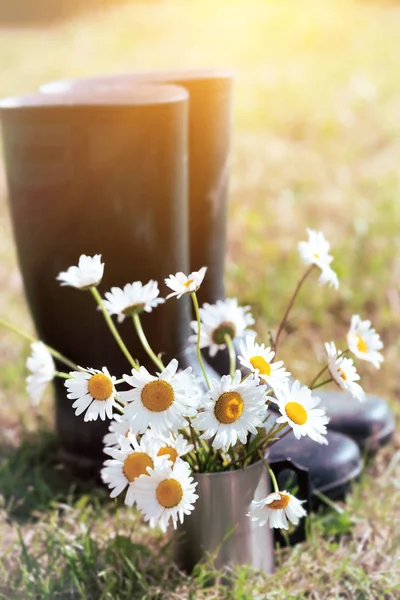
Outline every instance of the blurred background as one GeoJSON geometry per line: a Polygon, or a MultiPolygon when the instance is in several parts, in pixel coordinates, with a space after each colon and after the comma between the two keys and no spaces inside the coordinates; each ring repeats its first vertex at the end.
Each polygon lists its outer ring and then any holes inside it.
{"type": "MultiPolygon", "coordinates": [[[[229,293],[252,305],[261,337],[277,325],[303,269],[297,255],[297,242],[307,238],[306,227],[322,230],[330,243],[341,285],[339,293],[310,281],[298,300],[280,349],[295,376],[310,381],[310,361],[323,357],[323,342],[331,339],[342,345],[352,313],[371,320],[385,342],[385,362],[380,372],[358,363],[365,390],[381,393],[393,401],[400,391],[397,373],[400,325],[400,3],[376,0],[102,0],[0,0],[0,97],[32,92],[40,85],[54,79],[162,68],[229,67],[236,71],[226,281],[229,293]]],[[[60,573],[54,578],[53,564],[42,566],[54,547],[62,554],[65,544],[56,542],[60,525],[78,537],[87,500],[70,509],[70,523],[61,525],[56,513],[51,523],[43,510],[53,506],[60,466],[53,467],[56,448],[29,442],[30,436],[52,430],[51,392],[34,415],[24,390],[27,344],[2,329],[0,339],[0,547],[7,548],[6,566],[15,566],[14,556],[23,556],[16,572],[24,598],[55,598],[54,587],[64,581],[60,573]],[[9,521],[11,514],[28,520],[22,530],[27,539],[39,539],[36,558],[25,561],[26,547],[20,548],[16,529],[9,521]],[[30,570],[33,560],[38,560],[38,572],[30,570]],[[32,514],[40,526],[29,525],[32,514]]],[[[382,483],[374,505],[368,487],[350,500],[361,528],[364,547],[373,514],[376,554],[362,556],[354,569],[346,557],[354,555],[351,538],[326,550],[331,555],[322,562],[318,543],[291,557],[293,569],[283,578],[295,586],[313,567],[321,577],[321,591],[338,565],[337,586],[358,577],[363,591],[365,570],[394,573],[385,558],[389,541],[399,544],[400,534],[393,531],[393,513],[385,506],[395,506],[395,491],[383,477],[393,449],[370,475],[375,490],[382,483]]],[[[24,296],[13,243],[0,152],[0,315],[29,331],[33,330],[24,296]]],[[[95,529],[100,522],[107,540],[114,522],[90,508],[95,529]]],[[[351,593],[342,597],[384,598],[383,586],[370,595],[351,593]]],[[[80,590],[79,581],[90,581],[72,571],[65,576],[78,578],[71,588],[80,590]]],[[[98,570],[93,569],[93,589],[97,590],[98,570]]],[[[62,598],[101,597],[76,593],[62,598]]],[[[77,548],[76,569],[84,564],[77,548]]],[[[284,579],[275,581],[274,586],[284,586],[284,579]]],[[[149,544],[147,530],[144,534],[146,548],[149,544]]],[[[125,514],[126,523],[136,517],[125,514]]]]}

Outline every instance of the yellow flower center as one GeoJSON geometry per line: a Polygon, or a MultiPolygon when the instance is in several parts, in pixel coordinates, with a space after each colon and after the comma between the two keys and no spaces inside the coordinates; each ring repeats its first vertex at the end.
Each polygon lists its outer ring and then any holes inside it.
{"type": "Polygon", "coordinates": [[[123,314],[128,316],[132,316],[132,315],[141,313],[144,309],[145,305],[145,303],[138,303],[125,307],[122,311],[123,314]]]}
{"type": "Polygon", "coordinates": [[[319,259],[320,257],[318,253],[314,253],[313,256],[315,259],[319,259]]]}
{"type": "Polygon", "coordinates": [[[156,380],[146,384],[142,390],[141,395],[141,399],[144,406],[149,410],[155,412],[161,412],[166,410],[170,407],[174,400],[174,391],[171,385],[167,382],[163,380],[156,380]]]}
{"type": "Polygon", "coordinates": [[[102,373],[98,373],[90,377],[88,381],[88,392],[95,400],[104,401],[108,399],[112,395],[113,389],[112,381],[109,377],[102,373]]]}
{"type": "Polygon", "coordinates": [[[160,505],[166,508],[170,508],[174,507],[178,505],[182,499],[183,495],[183,490],[181,484],[177,480],[173,479],[165,479],[158,484],[156,491],[156,497],[160,505]]]}
{"type": "Polygon", "coordinates": [[[161,447],[157,454],[158,456],[162,456],[164,455],[168,456],[170,461],[174,464],[177,458],[178,458],[178,454],[175,448],[169,447],[161,447]]]}
{"type": "Polygon", "coordinates": [[[189,279],[182,285],[187,288],[194,282],[194,279],[189,279]]]}
{"type": "Polygon", "coordinates": [[[141,452],[137,452],[131,454],[125,459],[123,467],[123,471],[125,475],[130,482],[134,481],[136,478],[143,474],[148,475],[147,471],[147,467],[154,467],[153,461],[147,453],[141,452]]]}
{"type": "Polygon", "coordinates": [[[228,334],[233,340],[236,334],[236,328],[233,322],[222,322],[218,327],[214,329],[211,336],[213,341],[218,345],[222,345],[226,343],[225,339],[225,335],[228,334]]]}
{"type": "Polygon", "coordinates": [[[251,358],[249,362],[250,362],[254,369],[258,369],[260,373],[260,374],[264,374],[268,376],[271,374],[271,367],[269,363],[261,356],[255,356],[251,358]]]}
{"type": "Polygon", "coordinates": [[[285,407],[286,413],[289,418],[293,422],[298,425],[302,425],[306,423],[308,417],[307,412],[303,406],[299,403],[295,402],[288,402],[285,407]]]}
{"type": "Polygon", "coordinates": [[[236,392],[226,392],[221,394],[217,400],[214,409],[214,414],[218,421],[223,424],[231,424],[238,420],[242,413],[243,412],[244,404],[242,397],[236,392]]]}
{"type": "Polygon", "coordinates": [[[343,371],[342,373],[341,371],[340,376],[345,382],[347,379],[347,377],[345,373],[343,371]]]}
{"type": "Polygon", "coordinates": [[[278,500],[274,500],[269,504],[267,506],[268,508],[276,510],[280,510],[286,508],[288,505],[290,501],[290,496],[287,494],[280,493],[280,499],[278,500]]]}
{"type": "Polygon", "coordinates": [[[359,352],[363,353],[367,353],[368,349],[368,347],[364,339],[358,334],[356,335],[357,341],[357,348],[359,352]]]}

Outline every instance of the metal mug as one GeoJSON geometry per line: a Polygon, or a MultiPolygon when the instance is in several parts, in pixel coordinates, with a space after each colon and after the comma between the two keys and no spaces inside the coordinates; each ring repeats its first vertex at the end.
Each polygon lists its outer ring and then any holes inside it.
{"type": "MultiPolygon", "coordinates": [[[[268,525],[261,527],[247,517],[252,500],[260,500],[271,492],[270,479],[262,460],[241,470],[212,473],[197,473],[193,475],[198,484],[196,491],[199,497],[196,502],[194,511],[189,515],[173,534],[173,553],[176,564],[185,571],[191,572],[196,564],[210,559],[214,567],[219,570],[229,564],[242,565],[249,565],[268,574],[274,571],[274,534],[268,525]]],[[[281,470],[288,469],[299,471],[300,495],[303,499],[308,500],[308,486],[305,487],[304,473],[289,460],[279,462],[278,469],[271,465],[277,476],[281,470]]]]}

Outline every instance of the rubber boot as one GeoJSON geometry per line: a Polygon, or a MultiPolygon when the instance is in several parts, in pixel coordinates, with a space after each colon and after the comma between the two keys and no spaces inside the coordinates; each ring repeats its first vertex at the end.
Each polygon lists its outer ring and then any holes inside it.
{"type": "Polygon", "coordinates": [[[207,302],[213,303],[224,296],[224,267],[226,243],[227,209],[230,144],[232,127],[232,102],[233,72],[227,69],[200,69],[198,70],[177,70],[147,71],[127,74],[111,75],[90,78],[62,80],[50,82],[40,87],[40,91],[47,95],[63,93],[105,93],[110,94],[121,89],[131,89],[139,83],[152,82],[175,84],[185,88],[189,94],[188,128],[189,134],[189,224],[190,270],[197,270],[207,265],[207,274],[198,293],[200,303],[207,302]]]}
{"type": "MultiPolygon", "coordinates": [[[[120,286],[135,280],[146,282],[152,278],[160,282],[171,273],[189,270],[187,223],[187,130],[188,93],[178,86],[139,85],[129,90],[121,90],[112,94],[36,95],[4,100],[0,106],[4,150],[13,228],[27,298],[39,337],[80,366],[98,368],[105,366],[118,377],[130,372],[130,366],[116,344],[90,294],[68,287],[61,287],[56,278],[58,273],[77,263],[80,254],[102,254],[106,269],[99,290],[102,295],[113,285],[120,286]]],[[[63,459],[76,472],[87,477],[97,473],[103,460],[102,439],[108,428],[107,421],[85,422],[73,414],[62,380],[56,379],[56,423],[63,459]]],[[[143,327],[155,352],[162,351],[166,362],[175,357],[182,361],[187,345],[190,299],[185,297],[178,301],[168,301],[150,314],[143,313],[143,327]]],[[[154,367],[142,349],[131,322],[127,319],[120,326],[121,334],[134,357],[154,372],[154,367]]]]}

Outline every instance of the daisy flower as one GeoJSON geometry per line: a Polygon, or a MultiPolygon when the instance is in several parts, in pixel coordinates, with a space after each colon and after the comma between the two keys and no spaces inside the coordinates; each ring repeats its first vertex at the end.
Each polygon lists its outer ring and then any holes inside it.
{"type": "Polygon", "coordinates": [[[333,257],[329,254],[330,244],[325,238],[322,232],[318,232],[310,229],[307,229],[308,236],[309,238],[307,242],[303,241],[299,242],[298,247],[299,253],[302,260],[306,265],[317,265],[321,270],[321,274],[319,280],[320,284],[327,283],[336,289],[339,287],[339,282],[336,274],[330,266],[333,259],[333,257]]]}
{"type": "Polygon", "coordinates": [[[165,279],[165,284],[174,291],[166,297],[166,300],[176,295],[178,300],[183,295],[189,293],[196,292],[199,288],[204,278],[207,268],[208,267],[202,267],[199,271],[195,271],[187,275],[181,272],[176,273],[175,275],[171,275],[165,279]]]}
{"type": "Polygon", "coordinates": [[[104,452],[112,457],[104,462],[104,466],[101,471],[101,477],[103,482],[108,485],[111,491],[110,496],[115,497],[122,493],[127,486],[128,488],[125,498],[125,504],[129,506],[133,505],[135,501],[134,482],[142,475],[148,475],[147,468],[153,468],[157,461],[167,462],[166,459],[156,459],[152,451],[147,439],[143,436],[140,442],[132,434],[127,438],[120,436],[118,441],[120,446],[119,448],[105,448],[104,452]]]}
{"type": "Polygon", "coordinates": [[[231,446],[235,445],[238,439],[245,445],[249,431],[256,435],[257,427],[261,427],[267,411],[266,399],[265,395],[266,387],[259,384],[259,377],[251,375],[241,383],[241,372],[237,370],[233,379],[229,374],[224,376],[219,380],[211,380],[211,389],[204,395],[203,404],[204,410],[192,421],[195,427],[204,432],[201,437],[205,439],[214,438],[211,445],[216,449],[222,448],[226,450],[231,446]]]}
{"type": "Polygon", "coordinates": [[[52,357],[45,344],[40,341],[31,343],[31,354],[27,359],[26,366],[31,373],[26,380],[27,384],[26,389],[35,407],[39,404],[45,388],[48,383],[53,380],[55,373],[55,365],[52,357]]]}
{"type": "Polygon", "coordinates": [[[347,340],[350,351],[358,358],[370,362],[378,369],[380,368],[380,363],[384,361],[382,354],[378,351],[383,348],[383,344],[378,333],[371,326],[371,322],[368,320],[362,321],[358,315],[352,315],[350,329],[347,335],[347,340]]]}
{"type": "Polygon", "coordinates": [[[61,285],[68,285],[82,290],[98,285],[103,277],[104,269],[104,263],[101,263],[101,255],[97,254],[92,257],[84,254],[80,256],[78,266],[72,266],[65,272],[60,272],[56,279],[61,281],[61,285]]]}
{"type": "Polygon", "coordinates": [[[103,420],[107,417],[113,419],[113,408],[115,405],[115,398],[117,394],[115,387],[115,377],[110,374],[105,366],[101,371],[89,368],[78,371],[69,372],[70,378],[65,381],[65,385],[68,391],[67,397],[75,401],[71,407],[76,409],[75,415],[79,415],[86,411],[84,418],[85,421],[97,420],[98,417],[103,420]]]}
{"type": "Polygon", "coordinates": [[[357,382],[360,378],[353,364],[353,359],[342,356],[338,357],[336,348],[334,342],[326,343],[325,344],[328,360],[329,371],[332,377],[339,387],[348,392],[354,397],[361,401],[365,401],[365,394],[361,386],[357,382]]]}
{"type": "Polygon", "coordinates": [[[171,434],[168,436],[155,436],[150,428],[145,434],[154,452],[158,456],[166,456],[168,460],[174,464],[178,458],[180,458],[193,450],[194,446],[187,441],[182,434],[175,435],[171,434]]]}
{"type": "Polygon", "coordinates": [[[303,501],[299,501],[297,498],[285,491],[281,491],[271,493],[263,499],[259,501],[252,501],[248,515],[253,522],[257,522],[259,526],[263,526],[267,524],[272,528],[282,528],[288,530],[288,520],[295,525],[298,525],[300,518],[306,516],[306,512],[302,505],[303,501]]]}
{"type": "MultiPolygon", "coordinates": [[[[250,306],[239,307],[236,297],[231,299],[219,300],[213,305],[206,303],[199,309],[201,321],[200,332],[200,348],[209,347],[210,356],[214,356],[219,350],[223,350],[226,346],[225,337],[227,333],[232,339],[240,339],[250,335],[257,335],[246,328],[254,324],[254,320],[250,312],[250,306]]],[[[189,342],[197,342],[198,324],[196,320],[189,323],[196,334],[189,337],[189,342]]]]}
{"type": "Polygon", "coordinates": [[[282,416],[277,419],[276,423],[286,423],[292,427],[295,436],[298,440],[303,436],[307,435],[315,441],[321,444],[327,444],[328,442],[324,436],[327,432],[326,425],[329,421],[329,419],[322,408],[316,408],[320,402],[320,398],[312,395],[311,390],[306,386],[301,386],[300,381],[294,381],[291,388],[289,384],[275,390],[276,399],[272,398],[270,399],[277,404],[282,416]]]}
{"type": "Polygon", "coordinates": [[[175,529],[178,522],[182,523],[185,515],[189,515],[194,509],[194,504],[198,497],[195,491],[197,484],[193,480],[189,465],[183,461],[177,461],[172,468],[167,460],[161,465],[156,465],[148,470],[148,476],[142,475],[136,480],[134,487],[137,506],[142,511],[145,521],[149,521],[151,527],[158,525],[165,532],[171,519],[175,529]]]}
{"type": "Polygon", "coordinates": [[[156,306],[165,302],[164,298],[158,298],[159,294],[158,283],[151,279],[147,284],[143,285],[140,281],[126,284],[123,289],[116,287],[111,288],[111,292],[106,292],[105,296],[104,305],[109,315],[118,315],[118,322],[122,322],[126,316],[130,316],[143,311],[147,312],[151,312],[156,306]]]}
{"type": "Polygon", "coordinates": [[[109,430],[107,434],[103,437],[103,441],[104,445],[110,447],[119,445],[119,439],[121,436],[126,437],[131,433],[131,429],[129,421],[124,419],[121,415],[114,414],[109,426],[109,430]]]}
{"type": "Polygon", "coordinates": [[[246,336],[245,342],[240,342],[240,349],[241,355],[238,356],[240,363],[249,370],[259,375],[262,380],[274,389],[286,382],[290,374],[283,366],[283,361],[272,362],[276,353],[263,344],[257,344],[252,336],[246,336]]]}
{"type": "Polygon", "coordinates": [[[177,359],[172,359],[165,369],[156,376],[151,375],[143,365],[138,371],[132,369],[132,376],[123,375],[123,379],[134,389],[119,393],[122,400],[131,403],[124,411],[125,417],[130,420],[134,433],[144,433],[150,426],[156,435],[168,434],[170,430],[177,430],[185,424],[185,417],[191,417],[195,415],[198,401],[198,391],[195,385],[193,376],[189,377],[191,371],[191,367],[177,374],[178,363],[177,359]]]}

